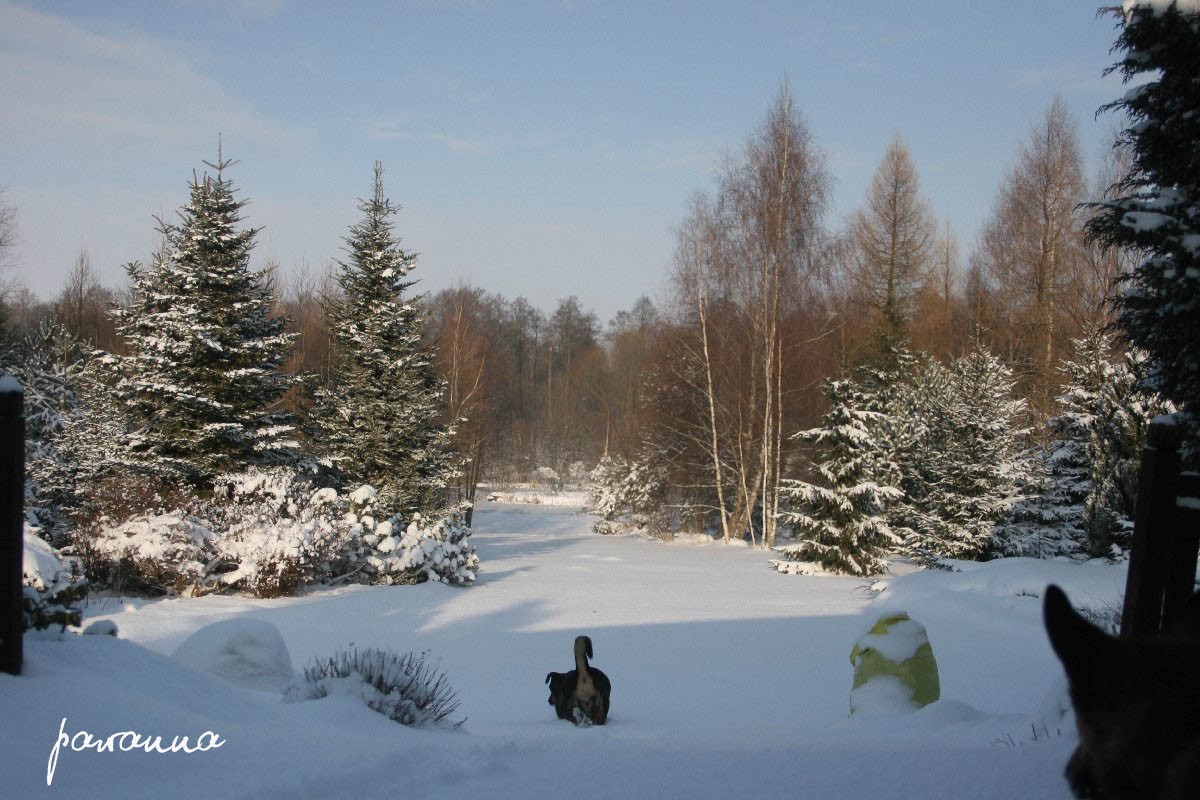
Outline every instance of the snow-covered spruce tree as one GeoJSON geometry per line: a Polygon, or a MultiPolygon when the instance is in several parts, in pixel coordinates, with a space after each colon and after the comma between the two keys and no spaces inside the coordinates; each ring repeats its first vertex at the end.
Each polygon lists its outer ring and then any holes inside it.
{"type": "Polygon", "coordinates": [[[46,321],[11,342],[9,350],[0,357],[2,368],[15,374],[24,387],[26,430],[26,520],[41,536],[56,546],[63,547],[72,522],[87,511],[89,493],[95,490],[94,480],[104,472],[123,468],[116,443],[122,438],[119,415],[110,398],[111,388],[105,380],[107,354],[90,350],[55,321],[46,321]]]}
{"type": "Polygon", "coordinates": [[[1051,438],[1033,457],[1033,470],[1018,487],[1018,494],[1007,519],[997,527],[997,549],[1006,555],[1047,558],[1074,553],[1082,549],[1088,537],[1084,511],[1092,494],[1098,403],[1100,394],[1113,372],[1109,359],[1109,339],[1102,331],[1093,331],[1073,341],[1074,355],[1058,368],[1067,380],[1057,400],[1060,412],[1046,422],[1051,438]]]}
{"type": "Polygon", "coordinates": [[[132,301],[115,313],[118,328],[131,353],[121,361],[122,375],[116,390],[130,430],[130,454],[148,470],[165,475],[181,475],[197,486],[207,486],[218,473],[293,460],[297,451],[288,417],[276,408],[284,393],[295,383],[295,377],[279,372],[295,337],[284,332],[283,320],[270,316],[273,304],[268,275],[250,270],[249,259],[257,229],[239,227],[244,200],[235,200],[233,184],[224,172],[234,163],[219,157],[216,163],[204,162],[217,173],[192,179],[189,203],[180,209],[178,224],[159,223],[164,245],[149,268],[131,264],[132,301]]]}
{"type": "Polygon", "coordinates": [[[1092,427],[1088,453],[1092,485],[1084,509],[1085,553],[1097,557],[1118,557],[1131,546],[1142,449],[1147,440],[1149,423],[1154,417],[1175,412],[1177,407],[1157,394],[1143,391],[1138,377],[1146,374],[1146,353],[1133,349],[1105,364],[1103,381],[1094,399],[1092,427]]]}
{"type": "Polygon", "coordinates": [[[339,282],[343,295],[328,308],[328,322],[336,349],[336,359],[330,382],[318,392],[313,434],[319,457],[331,463],[337,479],[344,485],[371,484],[377,488],[382,515],[432,513],[442,508],[446,486],[454,476],[455,464],[450,445],[453,430],[439,422],[441,386],[434,369],[433,355],[423,343],[423,321],[415,297],[404,296],[416,283],[408,277],[417,257],[401,248],[393,230],[393,217],[399,210],[384,195],[382,166],[376,162],[372,195],[359,203],[364,218],[350,228],[346,241],[349,259],[340,263],[339,282]]]}
{"type": "Polygon", "coordinates": [[[865,409],[870,401],[852,380],[831,381],[825,390],[831,406],[819,427],[797,433],[793,438],[815,446],[819,455],[815,468],[823,483],[819,484],[785,478],[781,490],[785,505],[780,518],[794,529],[797,542],[774,548],[786,557],[771,562],[781,572],[802,572],[814,562],[827,571],[864,576],[886,572],[885,555],[901,543],[887,522],[886,507],[903,494],[895,486],[900,472],[891,458],[891,447],[886,434],[888,420],[886,414],[865,409]]]}
{"type": "Polygon", "coordinates": [[[81,368],[81,346],[63,327],[48,319],[24,335],[7,339],[0,354],[0,373],[13,374],[23,386],[24,398],[26,479],[25,484],[26,519],[48,540],[53,540],[52,530],[61,527],[61,506],[47,495],[45,477],[59,457],[57,444],[66,420],[80,404],[77,393],[81,368]]]}
{"type": "Polygon", "coordinates": [[[1074,355],[1059,368],[1067,380],[1057,401],[1061,412],[1047,422],[1053,437],[1038,458],[1039,469],[1031,484],[1022,488],[1022,496],[1013,507],[1011,519],[1001,530],[1002,550],[1009,554],[1045,557],[1080,552],[1095,557],[1118,557],[1130,544],[1141,451],[1145,443],[1149,421],[1156,416],[1175,411],[1162,397],[1139,390],[1137,376],[1143,373],[1144,354],[1134,349],[1122,355],[1114,354],[1111,336],[1104,331],[1093,331],[1074,341],[1074,355]]]}
{"type": "Polygon", "coordinates": [[[922,474],[910,479],[925,484],[912,487],[909,524],[912,529],[905,546],[920,560],[933,563],[942,558],[981,559],[997,555],[996,524],[1006,517],[1017,487],[1031,469],[1026,456],[1025,401],[1014,397],[1015,382],[1011,370],[985,348],[979,345],[972,353],[955,361],[944,384],[933,383],[919,410],[923,417],[925,456],[921,465],[922,474]]]}
{"type": "Polygon", "coordinates": [[[921,488],[924,484],[919,478],[924,475],[929,454],[926,441],[929,430],[922,409],[935,394],[936,387],[948,385],[949,373],[935,361],[912,353],[907,338],[885,327],[876,333],[876,344],[854,371],[864,410],[881,414],[873,435],[881,452],[885,452],[896,470],[889,483],[900,491],[900,495],[887,504],[887,521],[894,535],[906,540],[910,533],[913,512],[912,498],[922,496],[921,488]]]}
{"type": "Polygon", "coordinates": [[[80,533],[80,523],[94,520],[101,515],[119,516],[118,509],[126,508],[136,514],[146,510],[138,499],[142,492],[131,490],[131,479],[150,487],[159,483],[153,476],[139,474],[144,469],[124,444],[127,436],[123,412],[115,396],[119,358],[102,351],[82,353],[71,385],[78,402],[63,416],[61,430],[53,441],[53,449],[29,464],[37,489],[38,504],[50,515],[43,521],[50,524],[51,541],[60,544],[61,535],[68,528],[80,533]]]}
{"type": "Polygon", "coordinates": [[[630,527],[645,528],[651,523],[650,517],[661,511],[667,489],[664,470],[656,464],[650,449],[631,460],[618,455],[604,455],[589,475],[592,510],[601,517],[592,527],[595,532],[605,534],[618,532],[623,526],[615,523],[623,517],[629,517],[630,527]]]}
{"type": "Polygon", "coordinates": [[[1125,291],[1118,299],[1118,324],[1133,345],[1148,352],[1150,362],[1143,386],[1162,395],[1194,418],[1200,409],[1200,145],[1200,8],[1193,2],[1164,3],[1127,0],[1123,7],[1123,27],[1115,45],[1124,55],[1109,71],[1118,71],[1127,83],[1143,77],[1151,79],[1132,88],[1123,98],[1104,107],[1122,112],[1130,120],[1117,142],[1131,153],[1132,166],[1125,178],[1110,189],[1110,198],[1094,205],[1097,213],[1088,224],[1089,234],[1105,247],[1131,248],[1145,257],[1125,279],[1125,291]]]}

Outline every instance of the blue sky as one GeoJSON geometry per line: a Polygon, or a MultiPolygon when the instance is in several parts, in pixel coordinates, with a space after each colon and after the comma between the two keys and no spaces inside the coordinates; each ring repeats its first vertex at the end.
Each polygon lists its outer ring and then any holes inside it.
{"type": "Polygon", "coordinates": [[[186,197],[186,182],[223,140],[251,224],[264,227],[254,259],[317,269],[341,253],[341,237],[358,215],[355,199],[369,192],[373,161],[383,161],[388,195],[403,206],[397,229],[406,247],[421,253],[415,277],[429,290],[467,281],[550,309],[558,298],[574,293],[604,318],[663,287],[677,223],[692,192],[709,188],[722,155],[741,147],[786,79],[836,178],[832,228],[859,204],[891,136],[900,131],[914,153],[925,193],[939,216],[949,216],[967,254],[1004,173],[1033,124],[1059,92],[1078,123],[1083,151],[1093,164],[1101,157],[1116,120],[1092,118],[1097,107],[1123,92],[1115,78],[1101,79],[1115,34],[1113,19],[1095,17],[1096,3],[1056,0],[1011,0],[1005,3],[929,2],[641,2],[434,0],[341,3],[282,0],[172,0],[14,3],[0,0],[0,181],[19,216],[18,272],[28,287],[46,298],[56,293],[82,247],[108,283],[122,281],[121,263],[147,257],[156,242],[153,215],[171,216],[186,197]]]}

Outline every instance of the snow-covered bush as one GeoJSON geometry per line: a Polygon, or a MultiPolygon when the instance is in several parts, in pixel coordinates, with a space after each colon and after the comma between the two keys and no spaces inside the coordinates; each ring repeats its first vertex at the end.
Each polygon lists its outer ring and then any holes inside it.
{"type": "Polygon", "coordinates": [[[294,593],[304,585],[347,579],[384,584],[411,584],[432,581],[462,585],[473,583],[479,564],[460,508],[434,520],[415,514],[406,526],[399,516],[381,520],[376,517],[377,491],[366,485],[345,496],[328,487],[318,488],[308,476],[282,467],[220,476],[212,499],[201,501],[193,497],[181,508],[131,516],[114,523],[101,516],[79,540],[80,551],[86,553],[87,571],[100,583],[137,591],[201,593],[233,588],[267,598],[294,593]]]}
{"type": "Polygon", "coordinates": [[[620,456],[604,455],[590,475],[591,484],[590,495],[593,511],[602,517],[592,526],[595,533],[608,534],[630,529],[643,529],[651,526],[653,516],[661,510],[666,489],[666,482],[661,470],[640,460],[628,460],[620,456]]]}
{"type": "Polygon", "coordinates": [[[618,456],[604,455],[590,474],[590,497],[593,511],[605,520],[611,520],[624,511],[626,504],[624,494],[624,480],[629,470],[628,462],[618,456]]]}
{"type": "Polygon", "coordinates": [[[236,567],[217,576],[219,584],[239,587],[262,599],[295,593],[302,586],[328,576],[331,558],[337,553],[343,540],[341,532],[326,519],[305,520],[286,520],[265,524],[257,520],[248,520],[234,524],[219,540],[217,548],[221,560],[236,567]]]}
{"type": "Polygon", "coordinates": [[[170,512],[135,516],[111,527],[103,524],[88,541],[88,573],[95,581],[121,589],[161,594],[194,591],[204,584],[217,557],[217,535],[201,520],[177,509],[170,512]]]}
{"type": "Polygon", "coordinates": [[[427,654],[400,653],[370,648],[361,649],[341,650],[327,659],[316,661],[294,680],[285,693],[285,699],[290,702],[320,699],[333,694],[345,694],[361,698],[370,708],[401,724],[415,726],[430,724],[459,728],[465,720],[450,721],[450,716],[457,710],[459,703],[444,674],[426,661],[427,654]]]}
{"type": "Polygon", "coordinates": [[[470,534],[461,509],[435,520],[427,520],[417,514],[403,531],[398,516],[379,523],[372,533],[363,535],[363,541],[375,549],[366,556],[367,569],[377,582],[388,584],[411,584],[432,581],[456,585],[467,585],[474,582],[480,561],[470,541],[470,534]]]}
{"type": "Polygon", "coordinates": [[[536,476],[538,481],[545,484],[549,484],[556,490],[561,489],[563,484],[562,479],[558,472],[552,468],[543,466],[536,469],[536,476]]]}
{"type": "Polygon", "coordinates": [[[303,585],[329,579],[341,567],[360,532],[357,521],[347,519],[346,500],[329,488],[317,488],[309,477],[285,468],[261,469],[253,468],[247,472],[223,476],[217,480],[217,500],[208,511],[223,532],[216,546],[222,568],[215,578],[220,585],[236,587],[265,598],[295,593],[303,585]]]}
{"type": "Polygon", "coordinates": [[[23,600],[24,628],[41,630],[57,625],[64,630],[68,626],[80,626],[83,612],[76,605],[87,597],[88,586],[76,565],[66,563],[57,552],[27,524],[24,531],[23,600]]]}

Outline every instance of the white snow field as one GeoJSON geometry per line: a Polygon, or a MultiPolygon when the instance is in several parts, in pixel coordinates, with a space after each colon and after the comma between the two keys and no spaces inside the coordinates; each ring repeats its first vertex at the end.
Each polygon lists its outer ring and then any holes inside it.
{"type": "Polygon", "coordinates": [[[916,572],[886,579],[878,595],[856,578],[787,576],[774,572],[762,550],[692,542],[667,544],[633,536],[604,537],[588,533],[593,518],[562,508],[484,503],[476,514],[475,542],[483,562],[476,587],[340,587],[279,600],[218,596],[190,599],[93,601],[84,620],[111,619],[120,636],[26,636],[24,676],[0,675],[0,796],[8,798],[502,798],[960,798],[1018,800],[1071,797],[1061,771],[1077,740],[1056,662],[1041,627],[1041,594],[1047,582],[1059,582],[1078,605],[1115,604],[1125,579],[1120,566],[1017,560],[965,566],[965,572],[916,572]],[[168,657],[199,628],[228,619],[258,620],[277,627],[297,669],[346,645],[429,652],[446,672],[468,721],[458,730],[403,727],[346,695],[285,705],[278,693],[242,688],[168,657]],[[911,715],[848,718],[852,646],[883,611],[901,608],[926,627],[939,666],[943,700],[911,715]],[[543,680],[548,671],[570,669],[573,637],[591,635],[598,665],[613,682],[611,717],[605,727],[578,728],[556,719],[543,680]],[[169,741],[182,735],[211,746],[201,753],[81,752],[83,730],[98,740],[127,730],[169,741]],[[59,745],[51,787],[46,771],[57,741],[59,745]]]}

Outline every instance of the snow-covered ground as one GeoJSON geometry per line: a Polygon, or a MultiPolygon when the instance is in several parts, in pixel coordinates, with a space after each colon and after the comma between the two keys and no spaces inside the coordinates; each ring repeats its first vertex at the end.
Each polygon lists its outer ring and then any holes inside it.
{"type": "Polygon", "coordinates": [[[969,566],[961,573],[900,570],[879,594],[852,578],[786,576],[773,572],[763,551],[692,542],[669,544],[637,538],[589,535],[590,518],[563,508],[483,503],[476,514],[475,542],[483,562],[476,587],[343,587],[277,600],[216,596],[194,599],[93,601],[85,620],[111,619],[121,636],[27,637],[24,676],[0,676],[0,784],[3,797],[312,798],[726,798],[735,797],[1004,798],[1070,798],[1061,770],[1076,740],[1071,720],[1055,714],[1063,695],[1059,669],[1040,625],[1040,596],[1047,582],[1059,582],[1077,603],[1098,607],[1116,602],[1124,581],[1121,567],[1019,560],[969,566]],[[262,619],[279,629],[296,668],[347,645],[431,652],[456,688],[467,723],[457,731],[405,728],[345,696],[284,705],[277,694],[239,688],[168,657],[203,625],[232,618],[262,619]],[[908,716],[848,718],[852,646],[884,610],[903,609],[926,627],[940,669],[943,700],[908,716]],[[581,632],[593,637],[595,660],[613,681],[611,720],[605,727],[577,728],[556,719],[542,681],[548,671],[570,669],[573,637],[581,632]],[[225,744],[207,752],[165,754],[77,752],[60,747],[52,787],[46,785],[47,764],[61,729],[103,736],[126,730],[169,738],[214,731],[225,744]]]}

